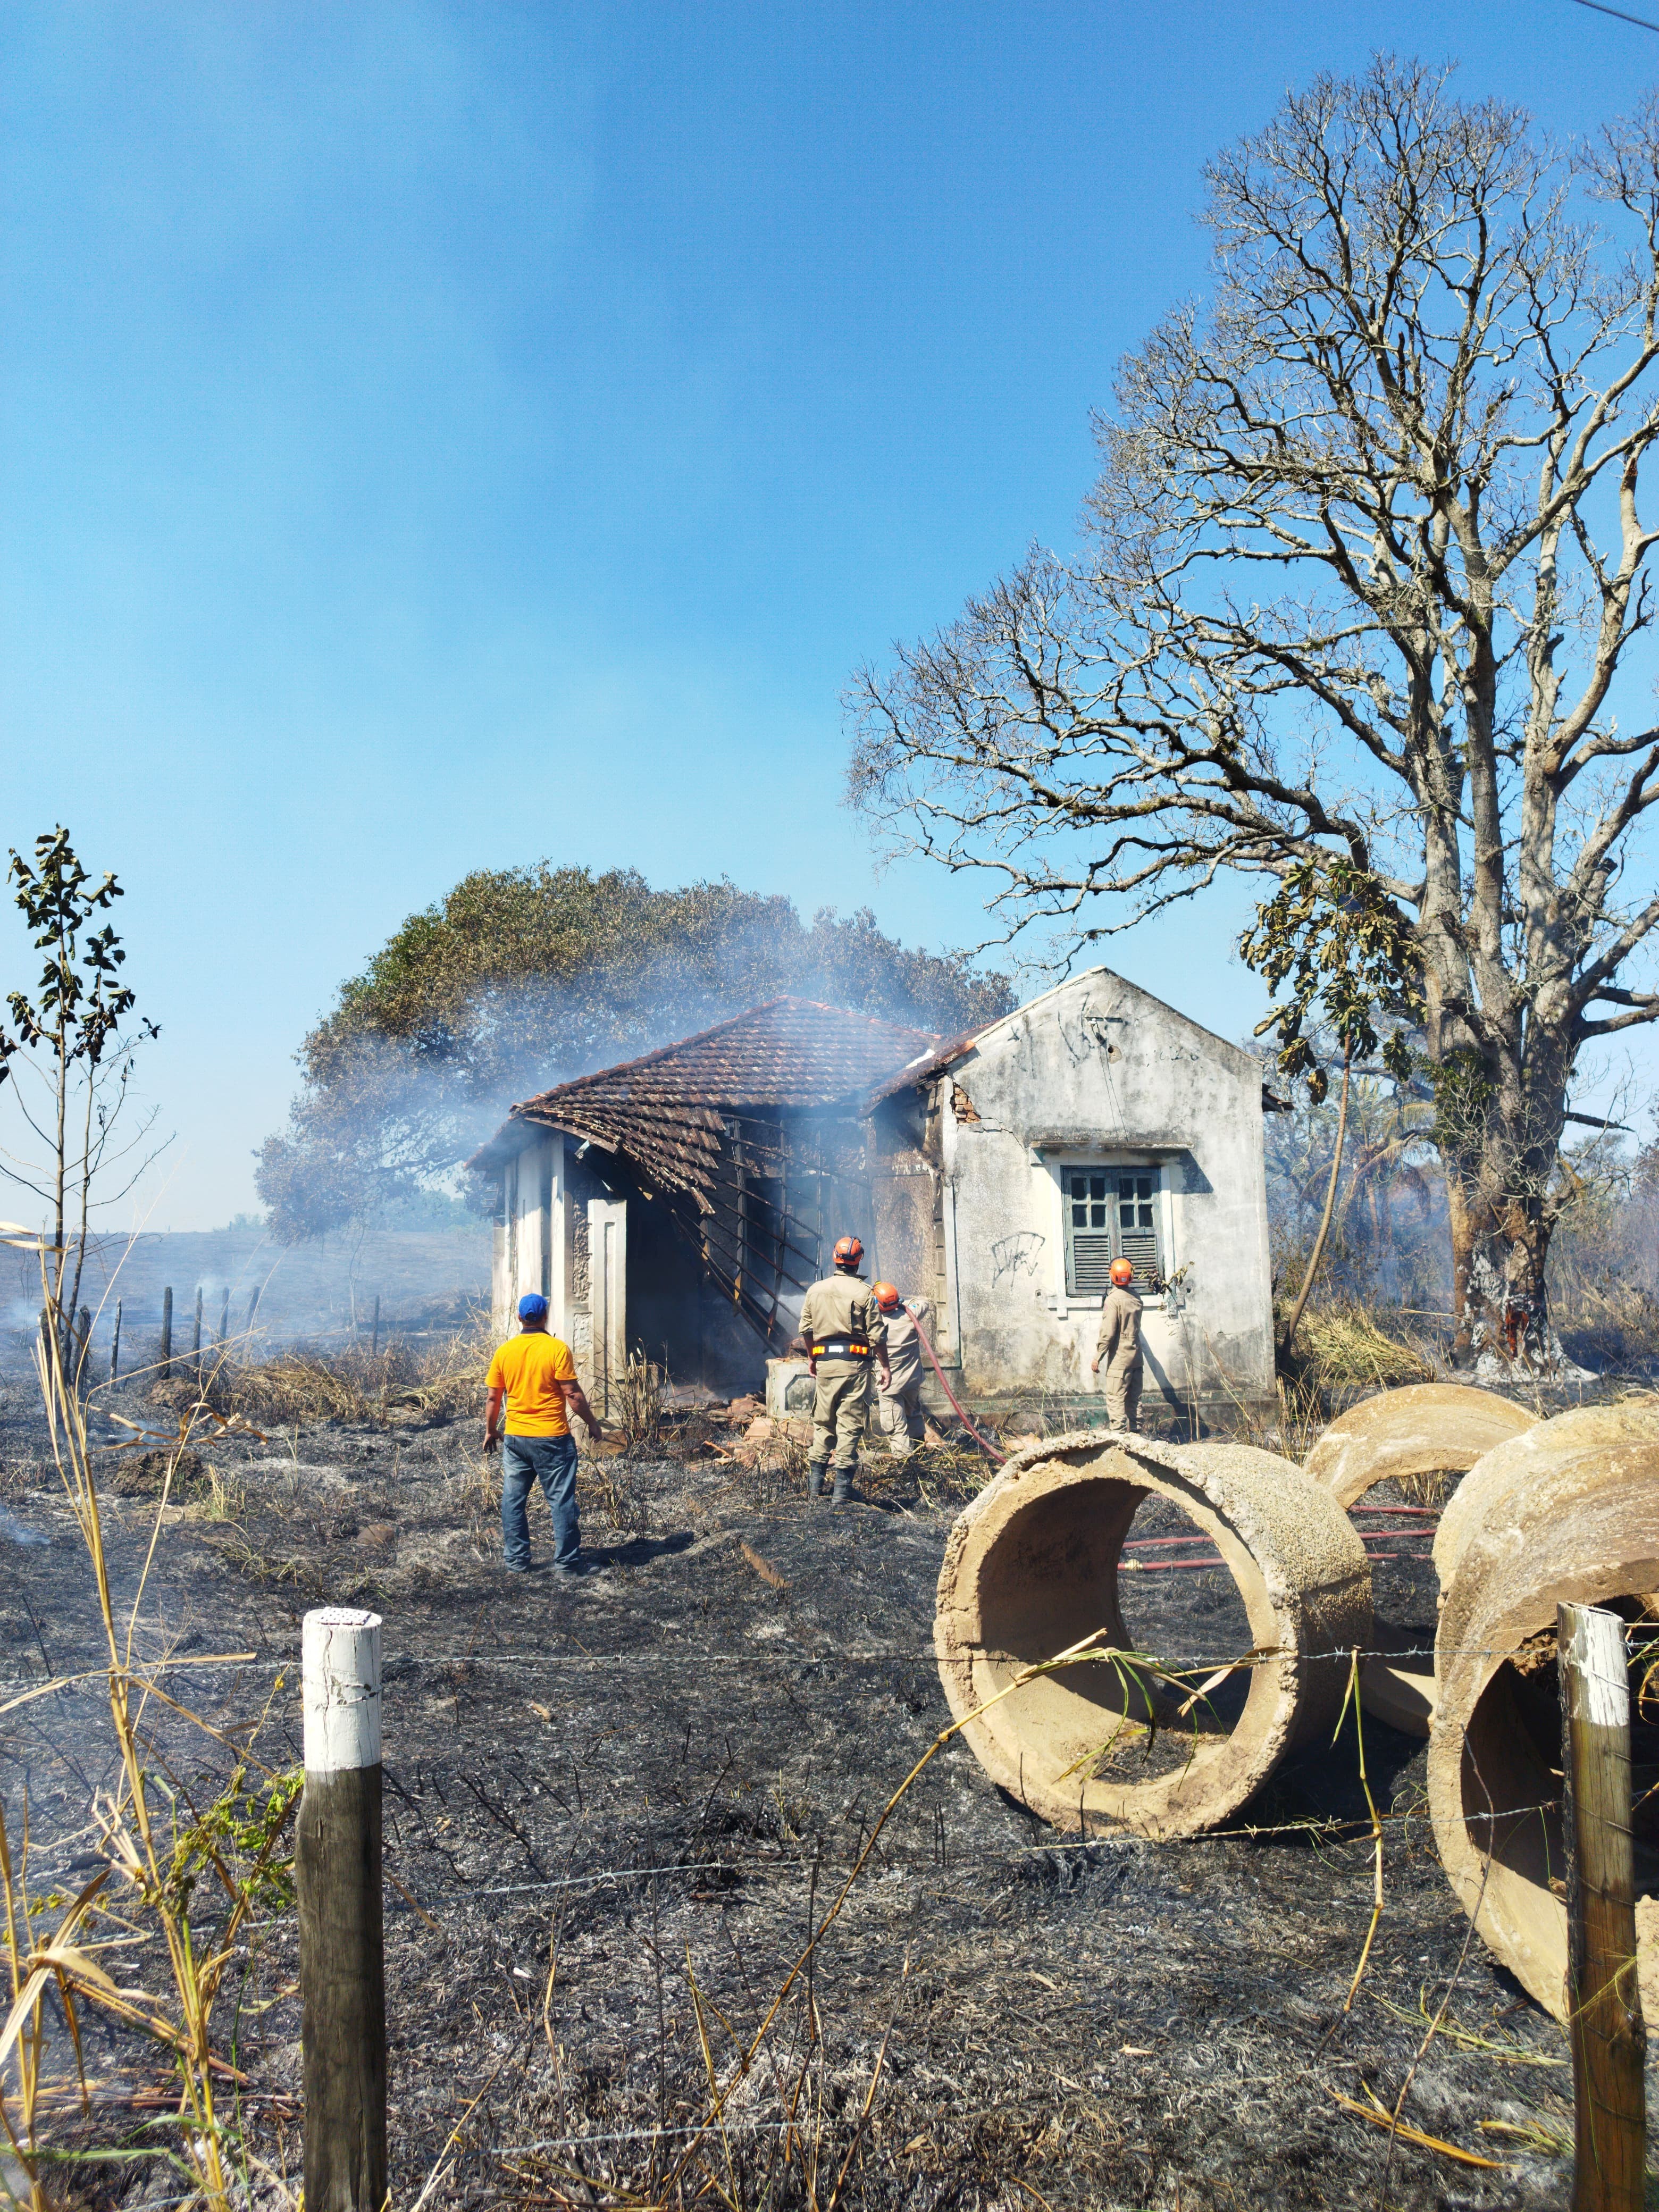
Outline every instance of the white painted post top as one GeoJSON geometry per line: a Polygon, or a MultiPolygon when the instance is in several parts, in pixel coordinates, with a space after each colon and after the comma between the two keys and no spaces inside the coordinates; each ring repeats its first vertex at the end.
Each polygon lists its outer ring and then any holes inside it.
{"type": "Polygon", "coordinates": [[[1593,1725],[1624,1729],[1629,1724],[1629,1692],[1624,1621],[1605,1608],[1574,1603],[1565,1607],[1571,1624],[1567,1660],[1582,1675],[1585,1691],[1584,1717],[1593,1725]]]}
{"type": "Polygon", "coordinates": [[[380,1617],[372,1613],[337,1607],[309,1611],[304,1617],[302,1637],[303,1676],[304,1764],[307,1773],[319,1775],[381,1764],[380,1617]]]}

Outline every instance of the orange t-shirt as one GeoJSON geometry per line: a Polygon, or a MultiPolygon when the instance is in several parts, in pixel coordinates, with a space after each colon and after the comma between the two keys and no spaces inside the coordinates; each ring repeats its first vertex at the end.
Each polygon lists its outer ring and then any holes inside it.
{"type": "Polygon", "coordinates": [[[531,1437],[562,1437],[570,1434],[564,1398],[558,1383],[577,1380],[570,1347],[543,1329],[522,1333],[499,1348],[492,1359],[487,1379],[487,1389],[503,1389],[507,1395],[506,1434],[531,1437]]]}

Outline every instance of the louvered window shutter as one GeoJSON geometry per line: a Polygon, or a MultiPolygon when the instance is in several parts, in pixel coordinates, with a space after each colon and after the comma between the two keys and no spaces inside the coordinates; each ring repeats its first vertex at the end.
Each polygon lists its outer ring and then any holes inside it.
{"type": "Polygon", "coordinates": [[[1163,1284],[1163,1256],[1159,1242],[1160,1173],[1156,1168],[1118,1169],[1090,1166],[1063,1170],[1067,1295],[1079,1298],[1102,1298],[1110,1286],[1110,1266],[1115,1257],[1126,1256],[1134,1267],[1134,1288],[1144,1296],[1163,1284]]]}
{"type": "Polygon", "coordinates": [[[1103,1169],[1070,1169],[1064,1170],[1067,1282],[1068,1294],[1078,1297],[1103,1297],[1109,1285],[1109,1271],[1113,1253],[1111,1215],[1115,1199],[1115,1180],[1103,1169]]]}
{"type": "Polygon", "coordinates": [[[1133,1288],[1144,1296],[1163,1282],[1162,1256],[1158,1239],[1158,1172],[1155,1170],[1119,1171],[1115,1177],[1117,1192],[1116,1220],[1118,1252],[1130,1261],[1134,1269],[1133,1288]]]}

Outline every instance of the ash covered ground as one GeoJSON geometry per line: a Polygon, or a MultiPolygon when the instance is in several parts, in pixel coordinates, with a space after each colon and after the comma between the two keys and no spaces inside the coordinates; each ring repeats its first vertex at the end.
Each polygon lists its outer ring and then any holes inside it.
{"type": "MultiPolygon", "coordinates": [[[[731,2076],[895,1790],[949,1719],[929,1648],[936,1574],[953,1511],[925,1463],[872,1462],[870,1504],[808,1509],[799,1476],[733,1464],[717,1426],[682,1460],[584,1463],[584,1538],[605,1570],[584,1582],[505,1575],[476,1424],[410,1431],[320,1425],[204,1446],[183,1506],[169,1508],[139,1616],[146,1653],[258,1655],[192,1674],[191,1695],[225,1744],[156,1709],[156,1747],[204,1805],[246,1742],[273,1768],[297,1764],[299,1621],[316,1602],[370,1603],[384,1614],[393,2203],[425,2204],[694,2203],[943,2207],[1548,2206],[1567,2203],[1570,2078],[1561,2033],[1485,1955],[1439,1871],[1425,1811],[1423,1746],[1366,1723],[1368,1773],[1385,1827],[1384,1911],[1358,1996],[1344,2009],[1372,1911],[1374,1863],[1353,1735],[1280,1771],[1236,1832],[1173,1844],[1054,1833],[994,1790],[963,1744],[942,1750],[902,1802],[710,2133],[710,2081],[731,2076]],[[1502,2166],[1465,2166],[1369,2126],[1335,2099],[1394,2102],[1453,1977],[1446,2021],[1415,2067],[1402,2118],[1502,2166]]],[[[10,1688],[102,1663],[88,1573],[25,1389],[6,1390],[0,1599],[10,1688]]],[[[105,1755],[96,1682],[47,1695],[0,1718],[0,1778],[14,1836],[27,1788],[35,1880],[86,1878],[88,1802],[105,1755]]],[[[249,2145],[298,2185],[300,2048],[293,1916],[276,1914],[242,1947],[234,2045],[249,2145]]],[[[63,2148],[105,2153],[152,2144],[167,2075],[153,2048],[105,2039],[90,2053],[99,2099],[90,2123],[64,2104],[52,2126],[63,2148]]],[[[1220,1571],[1134,1577],[1125,1610],[1146,1649],[1184,1656],[1228,1649],[1235,1601],[1220,1571]]],[[[62,2167],[65,2202],[126,2207],[177,2197],[177,2177],[158,2165],[109,2160],[62,2167]]],[[[110,1459],[109,1547],[118,1590],[131,1596],[155,1518],[129,1461],[110,1459]]],[[[1378,1570],[1378,1607],[1396,1621],[1432,1622],[1431,1568],[1407,1558],[1378,1570]]],[[[537,1499],[532,1529],[544,1559],[549,1524],[537,1499]]]]}

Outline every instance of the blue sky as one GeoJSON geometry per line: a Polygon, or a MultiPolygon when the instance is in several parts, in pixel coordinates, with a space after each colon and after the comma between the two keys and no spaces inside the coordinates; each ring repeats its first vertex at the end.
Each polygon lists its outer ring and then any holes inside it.
{"type": "MultiPolygon", "coordinates": [[[[70,4],[1,8],[0,677],[6,844],[64,819],[90,863],[121,874],[133,980],[165,1030],[146,1079],[177,1142],[151,1225],[204,1226],[252,1202],[252,1150],[284,1113],[299,1037],[392,928],[473,867],[538,859],[636,866],[657,884],[717,874],[814,906],[872,904],[889,929],[934,946],[980,935],[979,891],[919,868],[875,875],[862,830],[841,810],[842,690],[853,666],[945,618],[1034,538],[1064,544],[1092,469],[1088,410],[1108,398],[1113,361],[1204,273],[1200,164],[1319,68],[1360,68],[1373,46],[1462,59],[1463,89],[1522,100],[1559,130],[1589,128],[1659,74],[1659,39],[1562,0],[1317,3],[667,5],[70,4]]],[[[1231,1036],[1255,1019],[1256,988],[1230,957],[1243,895],[1119,942],[1113,964],[1231,1036]]],[[[9,988],[21,945],[0,931],[0,981],[9,988]]]]}

